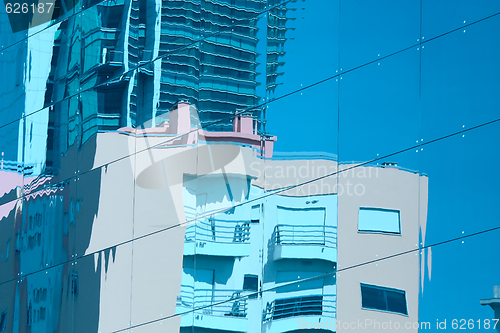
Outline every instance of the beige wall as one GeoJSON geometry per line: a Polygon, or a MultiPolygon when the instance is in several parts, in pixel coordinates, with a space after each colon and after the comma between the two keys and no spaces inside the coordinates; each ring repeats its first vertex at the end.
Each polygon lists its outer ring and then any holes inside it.
{"type": "MultiPolygon", "coordinates": [[[[235,145],[200,145],[147,148],[167,141],[164,137],[139,138],[134,143],[128,136],[112,133],[97,135],[98,148],[95,165],[100,165],[134,153],[136,149],[141,152],[111,164],[107,168],[97,169],[101,174],[100,194],[98,212],[93,220],[90,244],[85,253],[90,253],[131,239],[147,235],[147,237],[117,247],[115,258],[106,258],[101,251],[101,261],[109,260],[106,271],[102,265],[99,301],[99,330],[112,331],[128,326],[129,321],[134,325],[154,320],[174,314],[182,278],[184,239],[186,224],[179,225],[195,217],[185,214],[185,206],[196,205],[196,198],[187,198],[183,190],[186,185],[184,175],[198,176],[220,174],[223,167],[226,174],[251,176],[255,180],[259,175],[248,166],[256,159],[251,148],[241,148],[235,145]],[[162,232],[167,227],[173,228],[162,232]]],[[[174,332],[179,330],[181,317],[177,316],[168,321],[168,331],[174,332]]],[[[146,325],[148,332],[165,331],[165,325],[146,325]]],[[[219,207],[224,209],[240,202],[219,202],[219,207]]],[[[189,184],[196,191],[200,179],[189,184]]],[[[100,255],[96,255],[96,264],[100,255]]],[[[230,183],[231,188],[237,185],[230,183]]],[[[234,193],[239,192],[232,188],[234,193]]]]}
{"type": "MultiPolygon", "coordinates": [[[[126,240],[133,234],[138,237],[190,219],[184,215],[183,174],[201,175],[222,173],[221,168],[228,174],[249,175],[254,185],[271,190],[299,184],[337,171],[337,162],[326,160],[264,160],[257,158],[251,148],[240,148],[234,145],[213,145],[205,158],[198,159],[201,145],[189,147],[153,148],[117,163],[115,168],[101,169],[100,203],[108,203],[100,206],[93,224],[92,236],[88,252],[126,240]],[[216,166],[211,163],[229,155],[233,156],[224,166],[216,166]],[[116,230],[111,236],[104,230],[116,230]],[[133,212],[128,211],[135,205],[133,212]]],[[[419,214],[426,214],[418,200],[427,202],[426,178],[413,173],[392,168],[357,167],[352,171],[343,172],[340,178],[332,176],[287,191],[281,195],[300,196],[338,193],[338,269],[342,269],[417,248],[419,240],[419,214]],[[359,207],[374,207],[401,210],[402,235],[358,234],[357,229],[359,207]]],[[[102,328],[116,325],[116,309],[121,307],[124,312],[130,309],[132,323],[141,323],[174,313],[177,295],[180,289],[185,227],[177,227],[126,245],[116,253],[116,260],[108,266],[108,272],[102,272],[99,321],[102,328]],[[129,301],[115,304],[121,294],[133,296],[129,301]]],[[[337,317],[340,323],[369,319],[380,322],[398,321],[402,324],[417,322],[419,282],[419,256],[414,252],[402,256],[342,271],[337,276],[337,317]],[[361,309],[360,282],[406,290],[409,316],[405,316],[361,309]]],[[[145,148],[165,140],[160,138],[137,139],[137,146],[132,146],[129,138],[115,134],[98,135],[99,148],[128,146],[132,151],[137,147],[145,148]]],[[[107,160],[111,156],[98,154],[96,160],[107,160]]],[[[98,153],[106,153],[104,148],[98,153]]]]}
{"type": "Polygon", "coordinates": [[[280,192],[281,195],[292,196],[305,196],[310,195],[333,194],[337,193],[337,179],[336,174],[338,165],[336,161],[328,160],[261,160],[255,159],[250,165],[249,169],[254,171],[258,176],[253,183],[254,185],[269,191],[279,190],[291,186],[295,186],[294,188],[280,192]],[[301,186],[296,186],[307,182],[311,182],[301,186]]]}
{"type": "Polygon", "coordinates": [[[353,170],[344,172],[339,179],[339,188],[344,188],[344,192],[339,194],[338,251],[337,306],[337,318],[340,322],[340,330],[360,332],[377,330],[357,327],[348,329],[342,329],[342,322],[363,322],[367,319],[380,322],[398,322],[402,325],[407,322],[412,324],[418,320],[419,271],[419,252],[415,251],[389,259],[354,267],[354,266],[397,254],[417,249],[419,240],[419,225],[420,201],[428,202],[426,195],[422,197],[421,193],[427,193],[426,182],[419,179],[427,179],[414,173],[392,168],[359,167],[353,170]],[[408,316],[361,309],[360,282],[404,290],[407,297],[408,316]],[[358,213],[360,207],[373,207],[400,210],[401,228],[401,235],[395,235],[358,233],[358,213]],[[350,195],[345,191],[349,183],[352,189],[357,186],[358,192],[350,195]],[[422,191],[419,186],[425,187],[422,191]]]}

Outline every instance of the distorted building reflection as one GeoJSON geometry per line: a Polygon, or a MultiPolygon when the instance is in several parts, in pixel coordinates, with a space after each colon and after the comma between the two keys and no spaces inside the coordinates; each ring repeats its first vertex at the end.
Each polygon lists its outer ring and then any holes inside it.
{"type": "MultiPolygon", "coordinates": [[[[74,266],[66,270],[50,269],[37,280],[39,273],[20,279],[29,285],[24,297],[21,288],[11,300],[11,308],[27,307],[18,311],[18,320],[27,325],[43,325],[45,318],[55,319],[55,313],[65,317],[64,306],[54,308],[55,297],[63,297],[76,308],[80,295],[92,295],[99,312],[95,322],[87,321],[87,327],[112,328],[117,323],[112,313],[120,308],[124,311],[131,306],[130,301],[119,305],[113,301],[122,297],[114,287],[132,274],[135,279],[149,275],[148,269],[137,271],[130,264],[132,252],[124,247],[112,245],[134,238],[127,230],[134,230],[135,238],[187,220],[188,224],[170,230],[169,256],[163,260],[174,280],[160,293],[143,292],[150,296],[142,302],[136,299],[134,306],[147,308],[149,304],[169,303],[171,311],[182,315],[179,324],[181,329],[208,329],[240,331],[287,332],[295,330],[304,323],[327,323],[327,330],[336,331],[333,324],[340,313],[354,318],[377,317],[382,321],[399,313],[414,319],[418,305],[418,284],[419,258],[381,263],[382,269],[369,265],[357,271],[336,274],[338,262],[345,267],[373,259],[373,253],[383,256],[410,248],[419,239],[417,198],[413,197],[419,181],[426,185],[426,177],[391,166],[362,167],[301,186],[296,185],[350,167],[337,164],[336,158],[312,159],[281,156],[273,159],[273,146],[280,143],[275,137],[265,141],[257,133],[257,121],[251,116],[234,117],[233,132],[204,131],[196,120],[196,108],[182,101],[170,113],[170,121],[163,126],[139,131],[129,128],[97,135],[94,157],[98,165],[113,149],[132,153],[139,145],[149,148],[117,167],[112,164],[94,169],[84,176],[87,184],[77,181],[76,192],[71,180],[52,184],[49,176],[24,177],[23,197],[3,205],[5,225],[16,225],[15,232],[6,242],[10,255],[5,257],[6,263],[15,258],[18,268],[5,277],[32,272],[70,260],[75,256],[95,253],[87,265],[74,266]],[[131,201],[132,192],[140,214],[131,219],[119,206],[131,201]],[[171,192],[169,201],[162,201],[168,216],[155,208],[154,196],[171,192]],[[62,295],[50,293],[45,297],[48,282],[64,286],[62,295]],[[383,305],[377,298],[388,299],[387,293],[393,291],[404,296],[383,305]],[[130,180],[132,185],[119,193],[112,189],[130,180]],[[401,274],[385,274],[403,270],[401,274]],[[94,287],[100,279],[101,288],[94,287]]],[[[146,250],[142,258],[137,251],[133,258],[153,265],[146,250]]],[[[150,241],[148,245],[153,252],[162,247],[150,241]]],[[[84,316],[86,310],[80,309],[79,315],[84,316]]]]}
{"type": "Polygon", "coordinates": [[[175,315],[168,332],[299,332],[313,327],[336,333],[336,322],[369,318],[384,322],[402,316],[408,321],[418,321],[419,255],[365,265],[352,270],[346,268],[412,249],[425,236],[427,177],[389,163],[381,166],[355,166],[340,162],[335,154],[276,154],[279,138],[265,130],[267,99],[273,99],[284,69],[287,32],[293,28],[296,12],[287,6],[298,1],[121,1],[83,1],[84,10],[61,21],[52,21],[43,31],[4,50],[0,65],[13,79],[2,84],[0,114],[2,118],[0,184],[0,329],[12,332],[114,332],[175,315]]]}

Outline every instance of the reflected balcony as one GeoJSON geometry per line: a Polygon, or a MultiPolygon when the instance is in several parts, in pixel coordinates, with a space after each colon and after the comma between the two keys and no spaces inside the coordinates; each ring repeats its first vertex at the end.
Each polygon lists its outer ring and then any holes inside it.
{"type": "Polygon", "coordinates": [[[102,49],[101,58],[102,56],[102,61],[101,65],[108,66],[121,66],[123,65],[123,61],[124,55],[122,51],[118,51],[112,48],[106,48],[106,47],[102,49]]]}
{"type": "Polygon", "coordinates": [[[307,323],[318,323],[323,330],[335,332],[336,306],[336,295],[332,294],[322,294],[318,295],[311,295],[296,297],[276,299],[270,303],[268,302],[263,312],[263,324],[266,332],[278,333],[295,331],[300,328],[313,328],[312,326],[307,327],[307,323]]]}
{"type": "Polygon", "coordinates": [[[181,323],[181,328],[194,327],[216,330],[239,332],[247,332],[248,328],[247,311],[247,299],[241,297],[242,291],[238,290],[195,289],[191,286],[182,285],[180,294],[177,299],[176,314],[182,314],[181,323]]]}
{"type": "Polygon", "coordinates": [[[337,227],[333,226],[317,225],[299,225],[279,224],[275,226],[273,234],[274,242],[274,260],[289,259],[313,259],[324,260],[333,262],[337,262],[337,227]]]}
{"type": "MultiPolygon", "coordinates": [[[[84,54],[88,53],[92,54],[99,52],[94,60],[87,60],[88,64],[84,67],[84,71],[81,75],[80,79],[82,83],[90,82],[93,78],[97,77],[97,81],[96,84],[101,84],[107,81],[113,88],[117,85],[123,84],[123,80],[116,79],[116,75],[123,70],[124,62],[124,52],[120,50],[117,50],[113,47],[104,47],[101,49],[96,49],[89,45],[84,48],[84,54]],[[115,77],[115,79],[109,79],[115,77]]],[[[103,28],[99,31],[104,37],[101,41],[110,40],[107,38],[113,38],[120,33],[120,29],[108,28],[103,28]]]]}
{"type": "Polygon", "coordinates": [[[210,218],[211,219],[200,221],[186,226],[184,252],[184,256],[201,255],[240,257],[249,256],[250,252],[250,220],[238,220],[228,221],[210,218]]]}

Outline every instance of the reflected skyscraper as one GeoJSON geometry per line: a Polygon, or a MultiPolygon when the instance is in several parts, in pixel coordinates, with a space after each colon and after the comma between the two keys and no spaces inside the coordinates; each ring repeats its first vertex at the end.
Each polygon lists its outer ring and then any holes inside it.
{"type": "MultiPolygon", "coordinates": [[[[153,2],[149,1],[139,2],[108,1],[97,4],[75,18],[76,28],[80,29],[80,40],[67,41],[62,46],[70,49],[81,45],[81,74],[80,83],[82,89],[93,88],[92,92],[82,95],[82,107],[98,105],[98,113],[82,110],[82,125],[89,134],[129,126],[156,126],[161,124],[147,123],[153,119],[157,121],[168,120],[168,112],[180,99],[197,106],[202,125],[217,122],[217,130],[231,130],[230,116],[238,110],[250,109],[260,103],[256,88],[259,84],[258,61],[266,62],[265,45],[263,54],[259,54],[258,45],[267,41],[258,39],[260,15],[267,6],[266,0],[224,2],[196,1],[192,2],[174,1],[153,2]],[[106,110],[101,109],[106,104],[106,110]]],[[[54,54],[52,61],[55,67],[66,66],[57,61],[58,54],[54,54]]],[[[271,35],[269,40],[273,39],[274,29],[271,25],[268,30],[271,35]]],[[[66,74],[72,72],[64,68],[66,74]]],[[[89,136],[84,134],[83,141],[89,136]]],[[[263,80],[266,74],[260,74],[263,80]]],[[[67,27],[60,26],[66,31],[67,27]]]]}
{"type": "Polygon", "coordinates": [[[283,5],[282,1],[276,0],[272,0],[267,2],[271,8],[268,12],[267,43],[267,57],[266,80],[266,91],[269,93],[273,93],[279,84],[276,83],[278,76],[284,75],[284,72],[280,72],[280,69],[284,64],[283,58],[286,53],[285,50],[285,44],[287,39],[286,32],[291,27],[287,27],[287,20],[296,18],[290,16],[290,12],[285,2],[283,5]]]}
{"type": "Polygon", "coordinates": [[[480,310],[470,307],[482,324],[490,313],[476,303],[488,297],[498,268],[482,268],[495,254],[498,226],[494,207],[497,157],[482,147],[494,147],[499,131],[496,113],[470,113],[478,105],[496,111],[497,99],[487,96],[487,84],[500,53],[493,44],[476,44],[500,25],[494,6],[459,13],[467,23],[467,28],[437,17],[428,6],[408,1],[391,4],[293,0],[86,0],[78,2],[58,1],[48,23],[34,18],[9,29],[16,17],[0,8],[0,70],[6,78],[0,82],[0,332],[104,332],[255,333],[369,331],[405,330],[415,333],[435,321],[420,323],[425,312],[445,313],[445,307],[422,307],[445,300],[454,311],[469,311],[465,293],[443,287],[462,284],[462,273],[471,281],[469,290],[487,285],[488,294],[469,296],[480,310]],[[467,196],[457,184],[462,173],[455,167],[475,155],[484,174],[470,180],[485,195],[467,196]],[[460,71],[473,58],[478,65],[474,71],[460,71]],[[472,273],[463,272],[463,261],[476,265],[472,273]],[[488,244],[493,251],[484,251],[478,244],[488,244]],[[439,63],[440,52],[450,52],[439,63]]]}

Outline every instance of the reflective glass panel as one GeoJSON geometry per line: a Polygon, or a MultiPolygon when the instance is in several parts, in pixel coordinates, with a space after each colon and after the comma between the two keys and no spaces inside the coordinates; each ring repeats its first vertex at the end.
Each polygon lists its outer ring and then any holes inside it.
{"type": "Polygon", "coordinates": [[[25,125],[24,132],[23,150],[25,163],[24,170],[24,177],[25,191],[35,191],[60,182],[73,180],[77,173],[77,157],[79,137],[79,97],[75,96],[64,100],[53,105],[40,110],[26,116],[24,121],[25,125]]]}
{"type": "Polygon", "coordinates": [[[437,1],[421,0],[422,10],[422,36],[426,39],[434,38],[440,35],[456,29],[467,29],[468,25],[492,16],[498,15],[500,11],[500,4],[496,1],[489,0],[473,1],[469,0],[449,1],[437,1]]]}
{"type": "Polygon", "coordinates": [[[495,189],[500,181],[497,170],[498,160],[498,154],[489,153],[496,150],[496,144],[500,138],[500,123],[496,122],[485,126],[449,137],[426,145],[421,153],[421,164],[422,180],[427,179],[427,186],[421,186],[421,198],[428,197],[428,200],[421,200],[421,226],[424,245],[430,245],[460,236],[467,235],[493,228],[498,226],[496,208],[499,195],[495,189]],[[460,166],[467,165],[473,160],[473,166],[469,175],[461,170],[460,166]],[[466,189],[470,189],[478,195],[467,195],[466,189]]]}
{"type": "Polygon", "coordinates": [[[340,64],[341,72],[350,70],[369,63],[377,63],[379,59],[390,55],[418,44],[420,36],[420,0],[396,1],[376,1],[364,0],[362,1],[341,1],[340,6],[340,64]]]}
{"type": "Polygon", "coordinates": [[[24,119],[20,119],[0,126],[0,199],[2,204],[16,199],[21,197],[23,190],[23,161],[24,157],[22,151],[24,131],[24,119]]]}
{"type": "Polygon", "coordinates": [[[324,2],[314,1],[268,1],[267,36],[266,100],[273,100],[315,84],[338,74],[339,66],[339,1],[332,0],[324,2]],[[317,48],[321,44],[321,50],[317,48]]]}
{"type": "Polygon", "coordinates": [[[439,245],[427,247],[421,251],[422,264],[421,277],[421,292],[419,296],[419,314],[421,324],[431,325],[431,329],[440,328],[455,329],[482,330],[494,331],[495,323],[498,330],[498,321],[495,310],[498,299],[498,277],[500,273],[498,265],[492,264],[499,261],[499,248],[498,239],[500,232],[498,228],[496,230],[475,235],[451,238],[439,245]],[[467,281],[467,288],[465,291],[463,281],[467,281]],[[467,270],[463,266],[463,262],[467,262],[467,270]]]}
{"type": "Polygon", "coordinates": [[[488,32],[500,28],[500,17],[496,16],[486,20],[428,42],[422,45],[422,90],[421,101],[422,105],[421,118],[422,138],[427,141],[464,130],[500,118],[499,101],[496,93],[500,85],[500,79],[494,74],[500,70],[500,66],[496,60],[500,55],[500,48],[498,44],[489,42],[488,32]]]}
{"type": "MultiPolygon", "coordinates": [[[[340,77],[339,110],[339,151],[340,161],[344,163],[363,162],[374,160],[410,147],[418,145],[419,135],[419,68],[420,50],[416,47],[376,62],[359,68],[340,77]]],[[[395,163],[409,169],[418,170],[418,155],[403,154],[399,156],[395,163]]],[[[373,165],[380,161],[373,161],[373,165]]],[[[387,161],[392,162],[394,157],[387,161]]]]}

